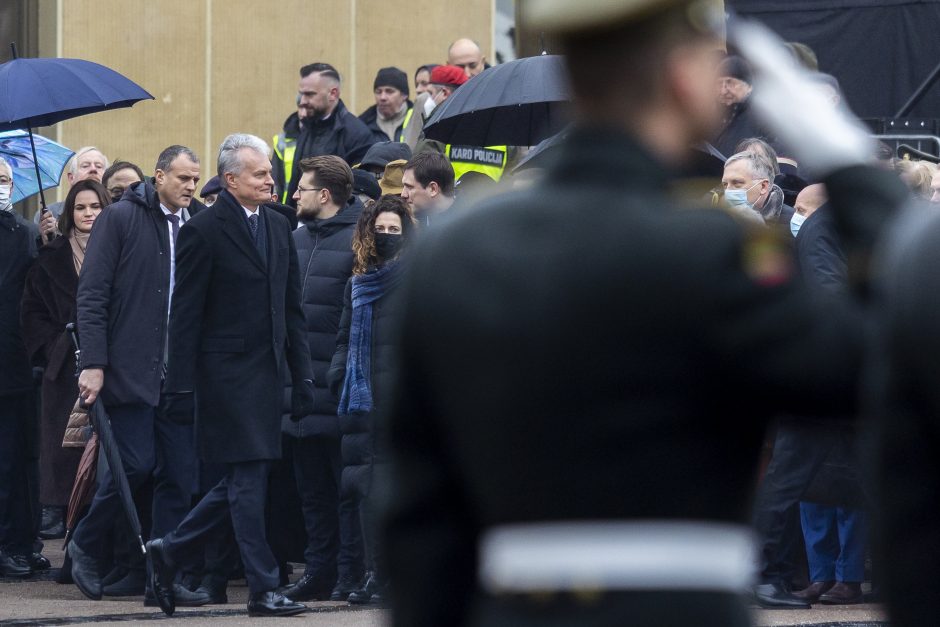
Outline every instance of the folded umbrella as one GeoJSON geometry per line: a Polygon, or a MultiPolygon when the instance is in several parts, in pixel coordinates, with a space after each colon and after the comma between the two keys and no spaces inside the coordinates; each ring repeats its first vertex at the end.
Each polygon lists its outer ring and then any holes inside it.
{"type": "MultiPolygon", "coordinates": [[[[47,126],[69,119],[97,112],[130,106],[144,99],[153,99],[152,95],[135,83],[117,72],[97,63],[79,59],[37,58],[17,58],[15,45],[11,44],[13,59],[0,65],[0,131],[25,129],[30,139],[37,179],[41,179],[32,131],[33,126],[47,126]]],[[[45,197],[40,186],[40,197],[43,210],[46,206],[45,197]]]]}
{"type": "Polygon", "coordinates": [[[433,113],[425,127],[425,136],[430,139],[453,144],[480,146],[504,145],[533,146],[545,139],[562,131],[569,122],[568,103],[571,99],[571,92],[567,81],[562,57],[557,55],[542,55],[520,59],[487,69],[461,86],[441,105],[433,113]]]}
{"type": "MultiPolygon", "coordinates": [[[[136,537],[142,553],[146,554],[146,548],[142,535],[142,530],[117,443],[108,417],[102,402],[98,399],[87,409],[95,434],[93,439],[97,441],[96,449],[99,455],[103,455],[109,469],[132,532],[136,537]]],[[[75,348],[76,375],[81,371],[81,351],[75,323],[70,323],[65,326],[75,348]]],[[[81,499],[76,502],[73,524],[77,522],[78,513],[81,509],[81,499]]],[[[76,496],[77,479],[73,489],[72,496],[76,496]]],[[[68,509],[72,509],[72,497],[68,509]]],[[[70,520],[67,512],[67,526],[70,520]]],[[[86,454],[88,454],[88,445],[86,445],[86,454]]]]}
{"type": "Polygon", "coordinates": [[[40,187],[37,181],[41,181],[43,190],[58,186],[65,166],[74,153],[65,146],[39,135],[33,134],[36,158],[34,162],[29,133],[21,130],[0,132],[0,155],[9,163],[13,170],[14,186],[11,202],[15,203],[40,192],[40,187]]]}
{"type": "Polygon", "coordinates": [[[98,455],[103,455],[115,484],[124,512],[133,534],[136,538],[142,553],[146,554],[145,542],[142,537],[142,530],[133,497],[124,468],[120,452],[111,427],[110,420],[101,401],[97,400],[89,408],[89,414],[97,436],[100,449],[98,455]]]}

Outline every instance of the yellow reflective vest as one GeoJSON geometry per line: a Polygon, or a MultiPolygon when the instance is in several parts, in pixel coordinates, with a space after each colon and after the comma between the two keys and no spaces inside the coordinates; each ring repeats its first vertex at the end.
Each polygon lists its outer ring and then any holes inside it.
{"type": "Polygon", "coordinates": [[[296,138],[287,138],[283,133],[274,136],[272,143],[275,153],[282,163],[284,170],[284,188],[281,194],[281,203],[287,203],[287,195],[292,175],[292,167],[297,144],[296,138]]]}
{"type": "Polygon", "coordinates": [[[414,108],[412,105],[408,110],[400,127],[400,129],[396,138],[395,141],[399,142],[403,142],[404,134],[407,127],[412,118],[414,112],[414,108]]]}
{"type": "Polygon", "coordinates": [[[505,171],[508,147],[504,145],[484,147],[446,144],[445,154],[452,164],[455,174],[455,180],[459,180],[467,172],[474,171],[487,175],[495,181],[499,181],[505,171]]]}

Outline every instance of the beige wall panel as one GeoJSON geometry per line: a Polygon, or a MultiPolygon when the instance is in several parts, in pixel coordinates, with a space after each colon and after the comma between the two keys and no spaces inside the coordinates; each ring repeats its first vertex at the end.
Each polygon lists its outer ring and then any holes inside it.
{"type": "Polygon", "coordinates": [[[480,43],[487,58],[491,60],[493,0],[415,0],[392,9],[387,0],[354,0],[356,7],[356,59],[355,112],[359,114],[374,103],[372,84],[378,69],[388,66],[396,66],[408,74],[413,99],[413,76],[417,67],[429,63],[444,63],[447,59],[447,49],[451,42],[462,37],[468,37],[480,43]]]}
{"type": "MultiPolygon", "coordinates": [[[[260,3],[255,0],[214,0],[212,7],[212,104],[213,116],[211,132],[212,152],[216,151],[223,138],[231,132],[245,132],[257,135],[269,142],[282,128],[285,118],[294,111],[300,66],[319,61],[332,63],[345,78],[350,70],[351,0],[279,0],[275,3],[260,3]]],[[[215,168],[215,154],[211,165],[215,168]]]]}
{"type": "Polygon", "coordinates": [[[167,145],[178,143],[190,146],[201,156],[204,144],[205,76],[204,65],[205,1],[195,0],[62,0],[61,56],[81,58],[106,65],[132,79],[153,95],[155,100],[138,103],[131,108],[99,113],[60,123],[62,142],[74,150],[88,144],[98,145],[111,160],[119,158],[137,163],[149,175],[159,153],[167,145]]]}

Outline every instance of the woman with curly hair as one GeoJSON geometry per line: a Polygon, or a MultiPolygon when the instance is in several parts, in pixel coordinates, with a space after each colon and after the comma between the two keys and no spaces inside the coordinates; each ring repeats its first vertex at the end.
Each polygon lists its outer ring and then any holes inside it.
{"type": "Polygon", "coordinates": [[[338,411],[342,433],[343,470],[341,488],[344,495],[353,495],[359,500],[365,549],[367,573],[360,589],[351,593],[348,599],[350,603],[382,603],[386,580],[376,569],[378,547],[369,501],[376,461],[381,461],[382,453],[377,448],[374,418],[388,396],[393,373],[395,303],[394,294],[402,275],[400,256],[416,229],[414,217],[407,203],[398,196],[387,195],[363,209],[351,242],[355,258],[353,272],[345,291],[344,308],[337,340],[337,347],[328,376],[331,389],[340,399],[338,411]]]}

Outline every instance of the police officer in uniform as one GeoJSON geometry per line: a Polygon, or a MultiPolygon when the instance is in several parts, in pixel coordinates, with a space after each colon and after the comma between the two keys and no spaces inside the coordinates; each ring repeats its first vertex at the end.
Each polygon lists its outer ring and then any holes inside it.
{"type": "MultiPolygon", "coordinates": [[[[750,234],[720,209],[693,209],[671,193],[670,170],[686,161],[691,146],[711,135],[717,122],[714,19],[722,14],[711,0],[626,0],[600,3],[530,0],[520,7],[532,30],[556,33],[565,45],[578,122],[541,187],[491,199],[428,233],[412,252],[410,272],[402,288],[400,378],[385,424],[392,452],[389,483],[382,492],[394,625],[686,625],[734,627],[750,624],[747,593],[757,561],[746,523],[766,423],[779,411],[824,415],[852,411],[864,337],[857,303],[847,296],[836,302],[815,302],[790,272],[789,250],[750,234]]],[[[807,93],[793,69],[774,70],[782,52],[768,63],[751,62],[771,83],[760,87],[783,104],[785,113],[767,121],[822,173],[853,258],[863,267],[873,234],[905,193],[888,174],[859,165],[868,147],[867,135],[842,117],[817,121],[800,107],[807,93]]],[[[734,42],[743,53],[762,54],[769,43],[753,36],[734,42]]]]}

